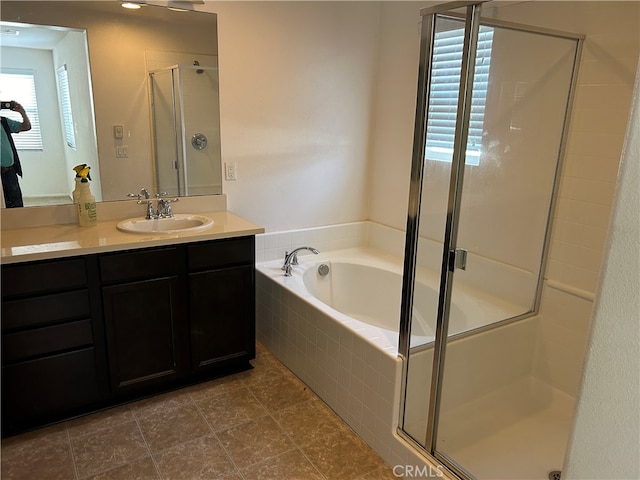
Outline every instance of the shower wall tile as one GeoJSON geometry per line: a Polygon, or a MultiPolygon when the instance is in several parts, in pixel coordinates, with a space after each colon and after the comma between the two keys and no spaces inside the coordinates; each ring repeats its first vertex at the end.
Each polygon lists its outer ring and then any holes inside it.
{"type": "Polygon", "coordinates": [[[589,15],[569,16],[562,21],[565,29],[586,34],[581,62],[567,145],[567,151],[556,213],[547,278],[593,293],[596,289],[614,195],[619,163],[626,133],[640,44],[637,33],[640,23],[640,9],[637,2],[619,2],[613,6],[592,5],[585,1],[580,8],[598,9],[597,21],[591,21],[589,15]]]}
{"type": "Polygon", "coordinates": [[[607,234],[618,169],[627,129],[634,82],[640,50],[640,4],[636,2],[572,2],[527,2],[494,10],[498,19],[541,26],[585,35],[571,115],[563,169],[553,226],[553,235],[546,275],[550,280],[593,293],[596,287],[607,234]]]}
{"type": "Polygon", "coordinates": [[[549,286],[545,284],[542,297],[542,305],[539,316],[539,327],[533,366],[533,376],[575,398],[576,397],[590,329],[590,321],[593,302],[588,299],[577,296],[549,286]]]}
{"type": "MultiPolygon", "coordinates": [[[[280,259],[284,259],[285,252],[290,251],[301,246],[311,246],[322,252],[327,251],[352,248],[364,245],[367,228],[367,221],[303,229],[272,232],[256,235],[256,261],[259,262],[280,259]]],[[[301,252],[300,255],[311,254],[308,252],[301,252]]]]}

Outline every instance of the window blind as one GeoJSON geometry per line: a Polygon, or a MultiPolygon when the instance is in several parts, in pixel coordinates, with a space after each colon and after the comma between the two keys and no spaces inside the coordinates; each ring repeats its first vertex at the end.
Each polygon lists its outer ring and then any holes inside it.
{"type": "MultiPolygon", "coordinates": [[[[2,93],[4,101],[14,100],[22,105],[30,121],[32,126],[31,130],[22,132],[12,136],[17,150],[42,150],[43,146],[36,98],[35,79],[35,72],[31,71],[18,73],[8,72],[0,72],[0,83],[2,86],[2,93]]],[[[22,121],[22,116],[17,112],[6,110],[2,110],[2,115],[18,121],[22,121]]]]}
{"type": "Polygon", "coordinates": [[[58,84],[58,92],[66,142],[69,147],[75,150],[76,146],[75,132],[74,127],[69,86],[68,75],[66,65],[62,65],[56,69],[58,84]]]}
{"type": "MultiPolygon", "coordinates": [[[[431,88],[428,112],[426,158],[432,160],[452,162],[454,141],[464,36],[464,29],[460,28],[436,33],[433,55],[431,78],[431,88]]],[[[489,75],[494,28],[481,26],[479,33],[473,86],[472,101],[466,156],[466,164],[478,165],[480,158],[489,75]]]]}

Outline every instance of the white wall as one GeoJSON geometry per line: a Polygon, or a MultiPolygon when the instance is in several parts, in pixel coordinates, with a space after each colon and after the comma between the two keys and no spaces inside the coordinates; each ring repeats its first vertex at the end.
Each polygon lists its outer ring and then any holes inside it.
{"type": "Polygon", "coordinates": [[[91,83],[87,75],[89,68],[86,37],[84,32],[70,31],[65,36],[56,46],[53,51],[54,69],[66,64],[69,83],[71,107],[72,111],[76,144],[75,149],[69,148],[63,140],[65,162],[64,176],[67,181],[66,188],[63,192],[68,194],[76,187],[73,172],[73,167],[79,164],[87,164],[93,168],[95,173],[92,177],[91,189],[97,201],[102,201],[101,181],[96,160],[98,156],[95,140],[95,126],[92,102],[86,100],[92,98],[91,83]]]}
{"type": "Polygon", "coordinates": [[[606,256],[597,297],[580,398],[577,407],[572,441],[569,447],[563,477],[569,479],[640,479],[640,460],[638,454],[640,439],[640,332],[638,325],[640,306],[640,269],[640,193],[638,187],[640,181],[640,69],[636,76],[634,105],[620,171],[606,256]]]}
{"type": "Polygon", "coordinates": [[[371,2],[207,2],[204,8],[218,13],[222,146],[223,161],[237,161],[238,180],[224,183],[230,210],[264,226],[269,231],[339,223],[367,219],[367,201],[369,142],[377,48],[378,4],[371,2]]]}

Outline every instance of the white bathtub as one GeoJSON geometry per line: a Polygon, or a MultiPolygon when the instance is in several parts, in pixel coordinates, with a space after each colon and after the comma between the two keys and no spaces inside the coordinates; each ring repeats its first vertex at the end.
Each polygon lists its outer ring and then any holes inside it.
{"type": "MultiPolygon", "coordinates": [[[[395,356],[398,352],[398,346],[402,281],[402,260],[380,252],[364,248],[353,248],[314,255],[301,252],[298,265],[293,267],[292,277],[284,277],[281,260],[261,263],[256,266],[258,270],[388,354],[395,356]],[[322,264],[329,266],[329,273],[323,277],[318,270],[322,264]]],[[[522,307],[484,294],[468,286],[456,284],[453,293],[448,336],[458,335],[525,312],[522,307]]],[[[418,269],[415,287],[411,347],[427,345],[434,341],[435,321],[437,313],[439,276],[428,270],[418,269]]]]}

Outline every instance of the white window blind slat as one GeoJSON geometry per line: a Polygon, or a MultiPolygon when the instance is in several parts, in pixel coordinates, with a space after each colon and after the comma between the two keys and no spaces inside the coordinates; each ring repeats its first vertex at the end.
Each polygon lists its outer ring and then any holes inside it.
{"type": "MultiPolygon", "coordinates": [[[[431,78],[431,88],[428,112],[426,159],[448,162],[452,161],[460,77],[460,70],[464,37],[464,29],[460,28],[436,33],[433,56],[431,78]]],[[[493,32],[493,28],[481,26],[479,35],[471,106],[471,114],[469,126],[466,164],[479,165],[483,133],[485,108],[489,77],[493,32]]]]}
{"type": "MultiPolygon", "coordinates": [[[[0,75],[0,82],[2,89],[3,100],[14,100],[18,102],[23,106],[32,126],[31,130],[22,132],[12,136],[17,150],[43,150],[43,145],[37,105],[35,82],[35,72],[31,70],[29,71],[13,72],[3,71],[0,75]]],[[[2,110],[2,115],[17,121],[22,121],[22,117],[18,112],[7,110],[2,110]]]]}

